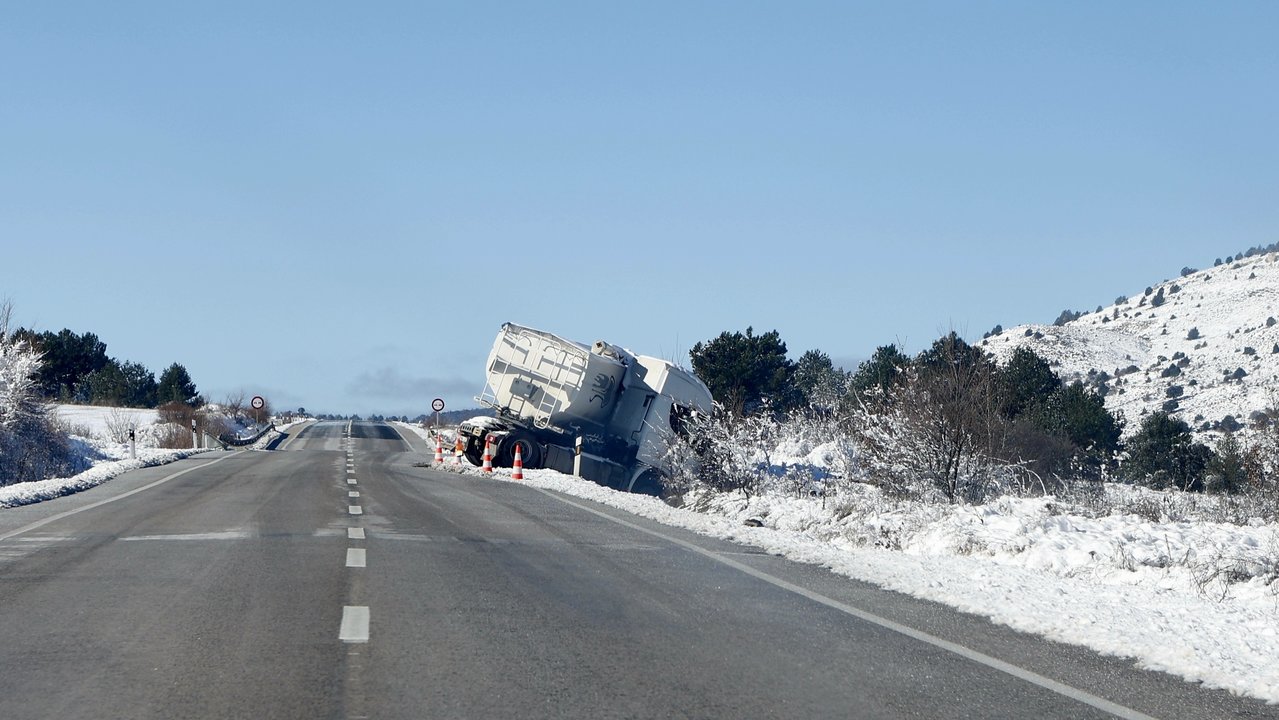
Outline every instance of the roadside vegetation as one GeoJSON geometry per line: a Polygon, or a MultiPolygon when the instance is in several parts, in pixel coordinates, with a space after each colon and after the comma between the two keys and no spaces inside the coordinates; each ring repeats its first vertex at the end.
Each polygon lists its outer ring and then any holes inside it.
{"type": "MultiPolygon", "coordinates": [[[[1212,446],[1199,441],[1186,422],[1163,411],[1151,412],[1126,439],[1121,421],[1107,411],[1102,397],[1083,383],[1063,384],[1045,360],[1026,347],[1018,350],[1002,365],[952,331],[912,358],[893,345],[882,346],[852,373],[836,367],[825,353],[811,349],[792,362],[777,331],[757,335],[749,328],[697,343],[690,353],[694,371],[707,383],[717,403],[713,416],[694,418],[695,428],[672,452],[692,461],[681,466],[695,468],[667,479],[670,493],[737,491],[746,497],[768,492],[832,495],[853,486],[877,488],[887,499],[938,504],[982,504],[1004,496],[1050,496],[1077,501],[1105,513],[1106,483],[1215,498],[1206,504],[1224,519],[1279,519],[1279,425],[1277,412],[1264,413],[1249,428],[1220,434],[1212,446]],[[820,449],[821,461],[815,464],[778,461],[778,448],[820,449]]],[[[1168,502],[1164,507],[1186,507],[1186,502],[1168,502]]]]}
{"type": "Polygon", "coordinates": [[[41,365],[40,353],[23,337],[10,331],[11,305],[5,302],[0,308],[0,485],[73,473],[82,469],[82,462],[73,450],[65,432],[58,427],[39,391],[37,378],[41,365]]]}
{"type": "Polygon", "coordinates": [[[114,407],[106,421],[101,440],[119,444],[128,443],[132,431],[150,447],[165,449],[192,449],[192,431],[216,437],[237,424],[265,423],[272,412],[269,404],[257,410],[247,405],[243,392],[228,397],[224,404],[210,404],[200,392],[185,366],[175,361],[157,376],[141,364],[107,355],[107,345],[92,332],[77,333],[69,329],[41,332],[12,326],[12,304],[0,303],[0,486],[72,475],[87,469],[94,453],[77,440],[91,435],[85,428],[66,426],[53,410],[54,403],[114,407]],[[159,418],[153,426],[141,427],[135,409],[155,410],[159,418]]]}

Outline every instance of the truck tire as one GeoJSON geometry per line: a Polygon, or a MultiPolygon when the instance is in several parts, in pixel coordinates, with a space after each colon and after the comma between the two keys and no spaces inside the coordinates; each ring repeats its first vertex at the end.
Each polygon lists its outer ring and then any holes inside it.
{"type": "Polygon", "coordinates": [[[542,467],[543,457],[542,446],[529,434],[521,432],[514,432],[501,439],[497,455],[497,464],[502,467],[513,467],[515,447],[518,445],[520,449],[522,466],[526,469],[537,469],[542,467]]]}

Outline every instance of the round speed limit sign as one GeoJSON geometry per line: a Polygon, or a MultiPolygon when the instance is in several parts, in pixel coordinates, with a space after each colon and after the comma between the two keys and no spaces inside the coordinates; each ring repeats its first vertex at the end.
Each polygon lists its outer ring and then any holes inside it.
{"type": "Polygon", "coordinates": [[[265,400],[260,396],[254,396],[251,401],[251,407],[254,409],[262,409],[265,404],[265,400]]]}
{"type": "Polygon", "coordinates": [[[440,398],[435,398],[432,403],[432,409],[436,412],[441,412],[445,406],[445,402],[440,398]]]}

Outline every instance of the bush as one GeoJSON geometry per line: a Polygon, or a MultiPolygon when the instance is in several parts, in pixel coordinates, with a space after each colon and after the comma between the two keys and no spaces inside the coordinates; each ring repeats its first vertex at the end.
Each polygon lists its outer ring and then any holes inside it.
{"type": "Polygon", "coordinates": [[[1172,417],[1166,412],[1156,412],[1146,417],[1139,430],[1128,442],[1128,459],[1122,469],[1125,477],[1134,483],[1157,489],[1177,488],[1184,490],[1202,490],[1204,471],[1211,458],[1211,449],[1194,441],[1189,425],[1182,420],[1172,417]]]}
{"type": "Polygon", "coordinates": [[[16,337],[9,329],[11,306],[6,303],[0,306],[0,485],[37,480],[72,474],[82,469],[81,462],[73,452],[66,434],[57,426],[39,393],[39,378],[42,365],[41,355],[26,340],[16,337]]]}
{"type": "Polygon", "coordinates": [[[1082,313],[1077,311],[1063,310],[1053,323],[1054,326],[1063,326],[1067,323],[1082,317],[1082,313]]]}
{"type": "Polygon", "coordinates": [[[1227,433],[1217,443],[1214,454],[1206,468],[1206,490],[1216,493],[1233,494],[1241,492],[1245,489],[1247,484],[1246,457],[1243,447],[1233,433],[1227,433]]]}

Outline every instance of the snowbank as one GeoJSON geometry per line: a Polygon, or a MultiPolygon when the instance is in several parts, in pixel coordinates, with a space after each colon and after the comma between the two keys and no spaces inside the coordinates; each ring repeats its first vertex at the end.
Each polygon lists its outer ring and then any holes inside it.
{"type": "Polygon", "coordinates": [[[74,476],[21,483],[0,487],[0,508],[14,507],[56,498],[91,488],[129,471],[173,462],[207,450],[167,450],[152,448],[138,448],[136,459],[128,459],[128,446],[72,436],[72,442],[80,446],[88,462],[92,462],[92,467],[74,476]]]}
{"type": "MultiPolygon", "coordinates": [[[[91,488],[132,470],[170,463],[210,450],[206,449],[161,449],[156,447],[158,413],[154,410],[147,410],[69,405],[56,405],[55,410],[60,421],[73,432],[70,440],[88,467],[85,471],[70,477],[58,478],[0,486],[0,508],[15,507],[60,497],[91,488]],[[115,441],[119,429],[131,424],[136,428],[136,459],[129,459],[129,444],[115,441]]],[[[277,426],[275,431],[266,433],[258,442],[246,449],[263,450],[281,436],[281,431],[305,421],[300,420],[277,426]]]]}

